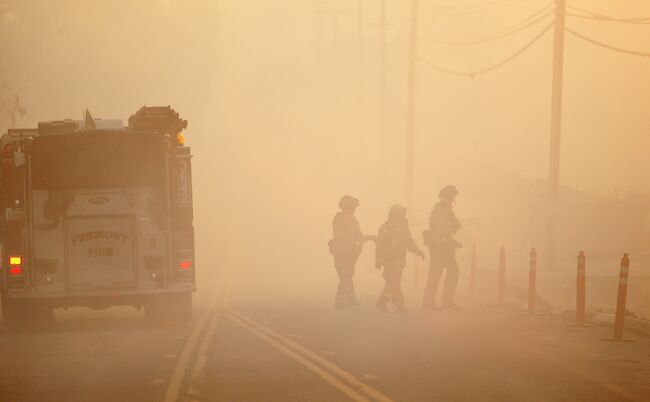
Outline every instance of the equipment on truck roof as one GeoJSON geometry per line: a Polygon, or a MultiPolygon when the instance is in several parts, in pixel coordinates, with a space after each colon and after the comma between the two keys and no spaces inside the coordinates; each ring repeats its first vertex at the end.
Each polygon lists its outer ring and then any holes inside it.
{"type": "Polygon", "coordinates": [[[133,115],[129,119],[129,128],[134,130],[151,131],[173,135],[177,134],[187,127],[187,121],[180,118],[178,113],[169,106],[161,107],[151,107],[143,106],[133,115]]]}

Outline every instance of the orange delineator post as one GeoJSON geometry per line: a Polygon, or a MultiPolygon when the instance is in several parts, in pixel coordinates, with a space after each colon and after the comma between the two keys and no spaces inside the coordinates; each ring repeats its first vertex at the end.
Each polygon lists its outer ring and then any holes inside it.
{"type": "Polygon", "coordinates": [[[586,305],[586,257],[583,251],[580,251],[577,260],[577,282],[576,305],[576,326],[584,326],[586,320],[585,316],[586,312],[585,304],[586,305]]]}
{"type": "Polygon", "coordinates": [[[499,273],[498,282],[497,305],[505,305],[505,280],[506,258],[506,252],[504,247],[501,247],[499,255],[499,273]]]}
{"type": "Polygon", "coordinates": [[[532,249],[530,253],[529,268],[529,281],[528,304],[528,314],[535,314],[536,292],[536,277],[537,255],[536,250],[532,249]]]}
{"type": "Polygon", "coordinates": [[[477,257],[476,243],[473,243],[472,250],[471,258],[470,277],[470,293],[473,295],[475,291],[475,281],[477,257]]]}
{"type": "Polygon", "coordinates": [[[626,253],[622,258],[620,268],[619,282],[617,302],[617,307],[614,328],[614,340],[623,340],[625,311],[628,283],[630,256],[626,253]]]}

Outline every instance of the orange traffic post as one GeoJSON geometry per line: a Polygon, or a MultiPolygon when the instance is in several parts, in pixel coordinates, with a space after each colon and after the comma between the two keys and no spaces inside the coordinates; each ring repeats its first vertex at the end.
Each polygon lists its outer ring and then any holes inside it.
{"type": "Polygon", "coordinates": [[[584,251],[580,251],[577,258],[577,270],[576,293],[576,323],[567,326],[571,327],[591,327],[595,325],[586,322],[586,256],[584,251]]]}
{"type": "Polygon", "coordinates": [[[505,282],[506,278],[505,274],[506,266],[506,252],[504,247],[501,247],[499,255],[499,263],[498,284],[497,301],[497,305],[501,306],[505,304],[505,282]]]}
{"type": "Polygon", "coordinates": [[[528,300],[528,307],[526,312],[520,313],[523,315],[542,315],[536,312],[536,282],[537,260],[537,251],[533,248],[530,253],[529,258],[529,277],[528,300]]]}
{"type": "Polygon", "coordinates": [[[614,333],[613,338],[602,339],[604,340],[613,341],[622,341],[631,342],[632,340],[623,339],[625,314],[629,272],[629,267],[630,261],[629,256],[626,252],[621,260],[620,268],[616,315],[615,314],[614,333]]]}
{"type": "Polygon", "coordinates": [[[535,314],[535,308],[536,284],[536,275],[537,255],[536,250],[532,249],[530,254],[529,265],[529,281],[528,304],[528,314],[535,314]]]}
{"type": "Polygon", "coordinates": [[[585,326],[586,302],[586,258],[584,251],[580,251],[577,260],[577,281],[576,304],[576,326],[585,326]]]}
{"type": "Polygon", "coordinates": [[[476,243],[473,243],[472,250],[471,258],[470,277],[470,295],[474,295],[475,291],[476,269],[477,260],[477,256],[476,243]]]}

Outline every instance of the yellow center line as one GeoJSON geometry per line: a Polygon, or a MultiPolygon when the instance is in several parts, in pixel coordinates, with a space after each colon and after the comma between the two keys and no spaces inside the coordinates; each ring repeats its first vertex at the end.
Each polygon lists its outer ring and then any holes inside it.
{"type": "MultiPolygon", "coordinates": [[[[219,310],[214,313],[211,321],[201,342],[193,369],[187,394],[194,400],[200,400],[201,389],[205,380],[204,373],[208,357],[208,350],[216,332],[218,322],[222,316],[222,310],[219,310]]],[[[232,279],[231,271],[230,270],[225,273],[224,283],[220,294],[217,298],[220,304],[225,303],[229,296],[231,287],[232,279]]]]}
{"type": "Polygon", "coordinates": [[[270,344],[279,351],[285,354],[301,364],[319,376],[328,383],[333,386],[354,401],[359,402],[372,402],[351,387],[347,385],[325,370],[294,351],[279,341],[266,334],[244,320],[239,318],[234,314],[229,314],[227,317],[234,322],[270,344]]]}
{"type": "Polygon", "coordinates": [[[272,341],[276,344],[280,344],[283,348],[288,349],[293,353],[292,356],[298,355],[301,359],[297,360],[305,365],[304,361],[308,362],[312,365],[316,363],[350,384],[357,390],[360,390],[375,400],[381,402],[393,402],[393,400],[380,392],[361,381],[352,374],[339,367],[330,361],[306,348],[296,342],[273,331],[267,327],[238,312],[228,308],[224,308],[228,313],[227,317],[241,325],[246,323],[245,327],[253,332],[251,328],[255,330],[254,333],[269,342],[272,341]]]}
{"type": "Polygon", "coordinates": [[[186,372],[191,360],[192,354],[203,330],[211,315],[212,310],[217,298],[215,297],[202,315],[197,323],[192,329],[187,341],[185,344],[179,359],[172,373],[163,402],[177,402],[179,398],[183,380],[186,372]]]}
{"type": "MultiPolygon", "coordinates": [[[[219,316],[214,314],[216,308],[222,300],[225,293],[227,293],[230,282],[230,271],[225,273],[226,278],[216,290],[214,298],[209,301],[205,311],[202,315],[197,323],[192,329],[187,341],[184,346],[180,357],[172,373],[163,402],[177,402],[179,399],[184,379],[191,363],[193,353],[207,324],[210,323],[207,334],[213,335],[219,316]]],[[[207,353],[207,347],[209,343],[205,341],[205,337],[200,349],[207,353]]],[[[200,353],[197,358],[204,367],[205,361],[200,353]]],[[[192,373],[201,373],[195,368],[192,373]]]]}
{"type": "Polygon", "coordinates": [[[207,362],[209,345],[210,345],[216,331],[217,325],[222,315],[221,312],[217,312],[212,315],[212,318],[206,330],[206,332],[200,345],[189,383],[187,394],[191,400],[200,400],[200,393],[204,382],[203,373],[207,362]]]}

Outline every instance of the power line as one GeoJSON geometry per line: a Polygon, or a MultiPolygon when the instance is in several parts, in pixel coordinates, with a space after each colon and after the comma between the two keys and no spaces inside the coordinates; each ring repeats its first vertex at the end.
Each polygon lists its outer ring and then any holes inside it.
{"type": "Polygon", "coordinates": [[[599,13],[576,7],[571,6],[567,6],[567,8],[579,12],[577,13],[565,13],[572,17],[578,18],[595,20],[605,22],[617,22],[635,24],[645,24],[650,23],[650,17],[634,18],[617,18],[609,16],[605,14],[599,13]]]}
{"type": "Polygon", "coordinates": [[[554,21],[549,24],[539,33],[523,46],[510,56],[495,64],[472,72],[467,72],[459,71],[437,65],[426,59],[419,56],[419,60],[423,62],[430,67],[440,72],[453,75],[472,77],[489,72],[497,69],[515,59],[527,50],[543,36],[554,25],[554,21]]]}
{"type": "Polygon", "coordinates": [[[602,47],[607,49],[613,51],[630,55],[638,56],[643,57],[650,57],[650,53],[620,48],[601,42],[595,40],[579,33],[569,28],[565,28],[567,32],[581,39],[594,45],[602,47]]]}
{"type": "Polygon", "coordinates": [[[435,40],[448,41],[471,41],[485,39],[489,39],[493,37],[498,36],[519,28],[549,10],[555,4],[551,2],[522,20],[503,29],[494,32],[462,37],[463,36],[451,36],[436,34],[428,35],[435,40]]]}
{"type": "Polygon", "coordinates": [[[450,9],[454,10],[459,9],[465,9],[482,8],[489,7],[497,5],[503,5],[500,3],[508,2],[508,0],[493,0],[489,1],[486,1],[482,3],[466,4],[456,4],[452,5],[446,4],[442,4],[435,2],[430,2],[429,4],[436,8],[445,9],[450,9]]]}
{"type": "Polygon", "coordinates": [[[497,10],[514,6],[526,1],[528,0],[512,0],[508,2],[497,1],[487,5],[464,9],[460,8],[447,7],[433,4],[434,9],[438,9],[443,10],[441,14],[446,15],[467,15],[497,10]]]}
{"type": "Polygon", "coordinates": [[[552,10],[542,15],[523,25],[517,27],[517,28],[501,31],[482,38],[459,40],[441,40],[429,37],[420,37],[423,41],[436,44],[451,45],[470,45],[490,42],[516,34],[542,21],[552,15],[556,11],[552,10]]]}
{"type": "Polygon", "coordinates": [[[638,21],[615,19],[605,18],[597,16],[586,15],[568,12],[566,15],[575,18],[583,19],[601,22],[613,22],[630,24],[641,25],[646,25],[650,24],[650,20],[638,20],[638,21]]]}

